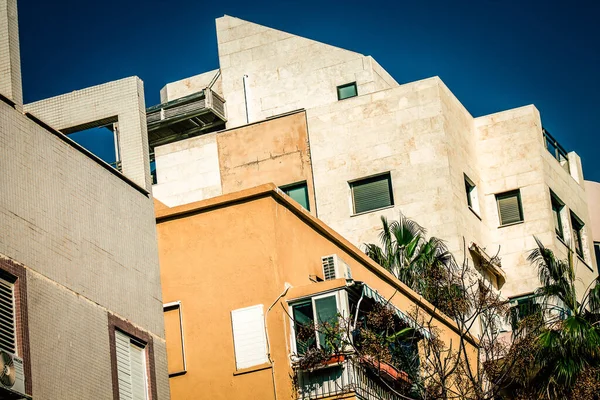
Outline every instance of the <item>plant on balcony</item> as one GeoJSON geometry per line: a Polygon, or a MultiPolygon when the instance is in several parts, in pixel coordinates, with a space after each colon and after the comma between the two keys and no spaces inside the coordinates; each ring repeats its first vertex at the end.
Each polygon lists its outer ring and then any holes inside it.
{"type": "Polygon", "coordinates": [[[383,216],[381,217],[382,227],[380,238],[381,246],[374,244],[365,244],[365,253],[377,263],[392,273],[401,281],[421,295],[445,313],[450,316],[457,312],[464,312],[465,305],[461,284],[456,278],[456,262],[443,241],[435,237],[427,238],[425,229],[414,221],[400,214],[399,220],[390,222],[383,216]],[[463,305],[462,309],[458,306],[463,305]]]}

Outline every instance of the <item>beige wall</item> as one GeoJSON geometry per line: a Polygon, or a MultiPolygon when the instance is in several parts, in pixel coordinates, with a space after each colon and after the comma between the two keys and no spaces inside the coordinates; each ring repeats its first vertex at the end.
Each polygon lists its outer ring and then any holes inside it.
{"type": "Polygon", "coordinates": [[[212,87],[213,91],[222,96],[222,82],[219,69],[210,71],[174,82],[167,84],[161,89],[160,96],[161,103],[163,103],[174,100],[195,93],[199,92],[208,87],[215,77],[217,77],[212,87]]]}
{"type": "Polygon", "coordinates": [[[80,399],[85,398],[112,399],[112,388],[108,323],[109,312],[129,321],[152,336],[154,342],[157,384],[159,399],[169,399],[167,382],[161,294],[152,199],[140,188],[119,177],[74,147],[3,102],[0,102],[0,188],[0,255],[24,265],[28,285],[27,297],[33,392],[36,399],[80,399]]]}
{"type": "Polygon", "coordinates": [[[170,206],[176,206],[252,187],[270,182],[280,186],[307,181],[311,210],[314,210],[313,182],[305,111],[291,114],[220,132],[213,133],[160,146],[155,149],[158,182],[153,188],[154,197],[170,206]]]}
{"type": "Polygon", "coordinates": [[[19,108],[23,106],[23,99],[21,79],[20,52],[17,10],[17,0],[0,0],[0,94],[1,94],[15,102],[19,108]]]}
{"type": "MultiPolygon", "coordinates": [[[[292,393],[290,360],[290,322],[283,309],[287,307],[287,302],[301,296],[313,294],[346,284],[344,279],[314,283],[310,282],[309,275],[322,275],[321,256],[335,253],[350,265],[355,280],[364,282],[392,300],[397,307],[407,311],[413,306],[415,294],[363,255],[360,251],[323,224],[275,191],[275,186],[267,185],[258,188],[172,209],[157,212],[159,246],[164,302],[182,301],[188,373],[171,379],[172,398],[180,400],[194,399],[199,390],[209,399],[273,399],[273,379],[279,399],[291,398],[292,393]],[[272,363],[250,370],[243,374],[236,373],[230,312],[235,309],[262,304],[265,311],[276,302],[266,318],[272,363]],[[293,288],[278,302],[276,298],[284,291],[286,282],[293,288]],[[236,229],[222,229],[234,225],[236,229]],[[176,218],[178,212],[186,213],[176,218]]],[[[443,319],[437,319],[443,340],[456,337],[443,319]]]]}

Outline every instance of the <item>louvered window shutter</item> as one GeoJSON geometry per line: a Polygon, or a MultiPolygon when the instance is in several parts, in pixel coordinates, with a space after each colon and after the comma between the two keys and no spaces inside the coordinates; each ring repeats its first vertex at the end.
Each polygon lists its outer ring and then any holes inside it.
{"type": "Polygon", "coordinates": [[[250,307],[231,311],[236,367],[238,370],[262,364],[267,362],[266,340],[265,331],[263,309],[262,304],[250,307]]]}
{"type": "Polygon", "coordinates": [[[513,192],[504,194],[501,195],[497,195],[497,199],[500,221],[501,225],[505,225],[522,221],[523,219],[521,209],[520,201],[520,197],[518,192],[513,192]]]}
{"type": "Polygon", "coordinates": [[[354,210],[355,214],[377,209],[389,206],[393,204],[393,200],[391,191],[390,174],[386,174],[351,183],[354,203],[354,210]]]}
{"type": "Polygon", "coordinates": [[[144,349],[133,342],[129,336],[119,331],[115,331],[119,393],[119,400],[147,400],[147,385],[144,349]]]}
{"type": "Polygon", "coordinates": [[[0,348],[8,352],[15,354],[16,352],[15,329],[14,306],[14,285],[4,280],[0,279],[0,348]]]}

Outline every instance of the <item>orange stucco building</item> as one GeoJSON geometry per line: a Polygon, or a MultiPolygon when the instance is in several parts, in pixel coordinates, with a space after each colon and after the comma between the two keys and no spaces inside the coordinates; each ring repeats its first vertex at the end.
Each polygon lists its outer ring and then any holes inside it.
{"type": "MultiPolygon", "coordinates": [[[[293,324],[290,315],[295,313],[294,305],[302,301],[309,306],[320,307],[319,299],[332,302],[341,315],[351,315],[359,296],[374,299],[390,299],[400,314],[409,312],[416,305],[424,312],[433,317],[443,339],[457,338],[456,327],[448,318],[434,311],[432,306],[378,265],[352,244],[312,215],[271,183],[195,203],[169,208],[157,202],[156,213],[162,286],[165,309],[171,393],[173,399],[284,399],[313,396],[325,397],[342,393],[345,398],[360,398],[361,384],[342,387],[344,382],[355,380],[349,367],[340,365],[337,375],[330,372],[304,379],[308,386],[293,387],[293,378],[299,372],[293,369],[293,354],[297,353],[293,324]],[[335,255],[338,272],[324,277],[323,256],[335,255]],[[353,278],[346,277],[341,268],[346,263],[353,278]]],[[[374,382],[370,382],[371,390],[380,390],[374,382]]]]}

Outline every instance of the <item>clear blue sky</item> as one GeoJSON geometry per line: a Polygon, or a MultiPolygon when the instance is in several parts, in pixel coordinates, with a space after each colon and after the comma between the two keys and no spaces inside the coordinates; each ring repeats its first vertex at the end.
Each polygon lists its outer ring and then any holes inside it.
{"type": "Polygon", "coordinates": [[[166,83],[210,70],[218,67],[214,18],[227,14],[372,56],[401,83],[439,75],[473,115],[477,116],[534,103],[541,112],[543,124],[568,151],[575,150],[583,158],[585,178],[600,181],[600,136],[597,121],[600,111],[600,45],[597,27],[600,16],[600,1],[512,0],[359,1],[329,2],[316,0],[273,2],[229,0],[225,1],[176,0],[172,1],[107,0],[94,2],[69,0],[21,0],[19,4],[22,64],[25,102],[29,102],[135,74],[145,82],[146,106],[159,103],[159,91],[166,83]]]}

